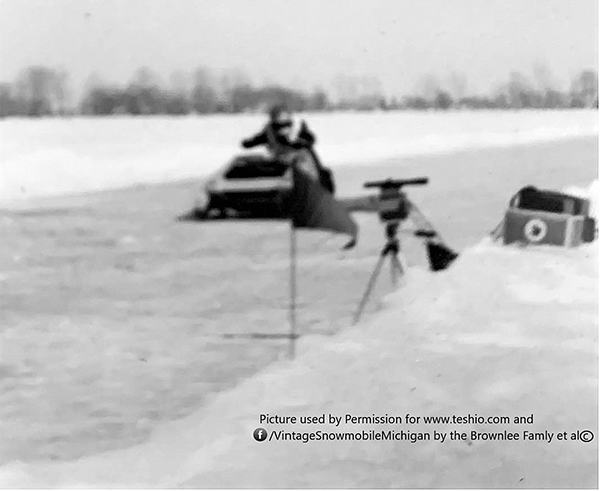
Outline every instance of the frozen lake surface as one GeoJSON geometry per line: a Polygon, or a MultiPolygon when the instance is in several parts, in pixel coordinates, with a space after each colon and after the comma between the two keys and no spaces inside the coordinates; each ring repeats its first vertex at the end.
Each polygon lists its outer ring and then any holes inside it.
{"type": "MultiPolygon", "coordinates": [[[[30,120],[0,120],[0,200],[106,189],[144,183],[156,183],[205,175],[219,167],[240,150],[239,141],[259,130],[264,123],[263,115],[217,115],[209,116],[135,118],[131,117],[30,120]]],[[[574,111],[516,111],[344,113],[302,115],[319,138],[317,148],[325,163],[331,165],[353,164],[370,165],[386,159],[396,159],[400,164],[403,157],[444,153],[453,151],[537,143],[598,134],[597,111],[578,110],[574,111]]]]}

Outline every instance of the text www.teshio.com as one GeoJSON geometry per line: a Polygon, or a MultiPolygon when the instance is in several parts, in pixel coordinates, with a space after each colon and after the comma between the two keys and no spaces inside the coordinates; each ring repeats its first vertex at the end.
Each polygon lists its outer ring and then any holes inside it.
{"type": "Polygon", "coordinates": [[[510,424],[510,417],[506,416],[491,416],[485,417],[475,414],[473,415],[469,414],[465,416],[452,415],[450,416],[423,416],[423,422],[426,424],[489,424],[493,425],[502,424],[510,424]]]}

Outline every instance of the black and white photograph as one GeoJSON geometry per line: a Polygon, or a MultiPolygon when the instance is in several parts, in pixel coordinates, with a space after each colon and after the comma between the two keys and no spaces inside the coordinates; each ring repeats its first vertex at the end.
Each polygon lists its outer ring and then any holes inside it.
{"type": "Polygon", "coordinates": [[[598,489],[598,319],[598,171],[598,0],[0,0],[0,489],[598,489]]]}

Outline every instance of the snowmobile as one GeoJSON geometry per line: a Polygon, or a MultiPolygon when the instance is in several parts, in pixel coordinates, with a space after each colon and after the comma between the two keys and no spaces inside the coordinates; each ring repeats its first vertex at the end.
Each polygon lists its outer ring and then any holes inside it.
{"type": "Polygon", "coordinates": [[[284,206],[286,197],[293,188],[292,161],[313,180],[322,182],[323,171],[321,164],[314,158],[314,153],[306,149],[302,149],[274,155],[267,153],[246,153],[235,156],[226,164],[210,176],[203,186],[191,212],[180,218],[201,220],[215,218],[240,217],[266,217],[279,218],[284,216],[284,206]]]}

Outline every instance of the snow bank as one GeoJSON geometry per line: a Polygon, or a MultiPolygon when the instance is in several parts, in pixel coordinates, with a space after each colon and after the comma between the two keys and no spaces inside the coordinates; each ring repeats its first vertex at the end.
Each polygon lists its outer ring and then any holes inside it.
{"type": "MultiPolygon", "coordinates": [[[[221,166],[236,152],[240,151],[239,141],[258,130],[264,122],[261,115],[141,118],[121,117],[98,119],[6,120],[0,122],[0,200],[6,200],[108,189],[144,183],[156,183],[206,175],[221,166]]],[[[430,113],[426,112],[309,114],[303,116],[318,136],[318,149],[324,161],[330,165],[353,164],[367,164],[398,157],[548,141],[598,134],[597,111],[578,111],[468,112],[430,113]]]]}
{"type": "Polygon", "coordinates": [[[598,436],[597,409],[598,252],[596,243],[571,250],[553,247],[504,247],[486,240],[463,253],[450,270],[435,274],[411,269],[402,287],[387,299],[387,308],[370,322],[350,328],[333,337],[309,337],[299,340],[297,360],[277,363],[228,392],[220,394],[198,414],[162,427],[145,445],[71,462],[44,465],[11,463],[0,469],[0,486],[19,487],[349,487],[433,488],[438,487],[593,487],[597,486],[598,436]],[[312,431],[341,432],[392,430],[423,434],[446,433],[446,441],[395,441],[254,441],[253,430],[261,426],[269,430],[305,433],[312,431]],[[398,415],[402,424],[280,425],[259,424],[260,414],[288,416],[398,415]],[[455,423],[422,424],[424,416],[508,416],[512,421],[503,424],[455,423]],[[470,432],[505,432],[518,433],[520,441],[485,441],[470,432]],[[570,439],[572,434],[586,430],[592,431],[596,438],[590,443],[570,439]],[[524,440],[525,430],[538,434],[553,433],[552,440],[524,440]],[[467,434],[467,439],[449,440],[452,429],[467,434]],[[514,424],[513,417],[532,417],[533,423],[514,424]],[[406,414],[421,417],[420,424],[405,423],[406,414]],[[559,440],[557,434],[566,432],[568,440],[559,440]]]}
{"type": "Polygon", "coordinates": [[[600,190],[598,187],[599,181],[595,180],[588,188],[584,188],[575,186],[570,186],[566,187],[563,191],[574,196],[586,198],[590,200],[590,215],[594,217],[600,217],[600,203],[598,198],[600,197],[600,190]]]}

